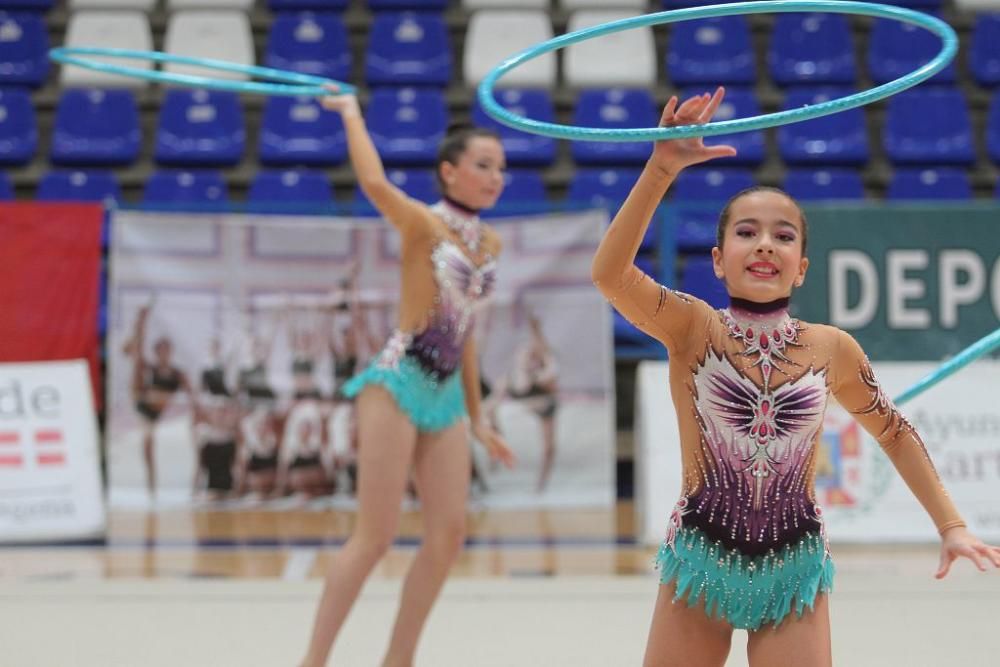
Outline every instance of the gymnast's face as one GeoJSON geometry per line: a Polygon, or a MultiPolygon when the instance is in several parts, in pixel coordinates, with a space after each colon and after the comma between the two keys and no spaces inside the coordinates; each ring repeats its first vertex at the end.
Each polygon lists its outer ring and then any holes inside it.
{"type": "Polygon", "coordinates": [[[504,172],[506,168],[506,162],[502,144],[494,137],[474,136],[469,139],[465,149],[454,164],[446,161],[441,164],[441,177],[445,187],[445,195],[470,208],[478,210],[491,208],[495,205],[504,187],[504,172]]]}
{"type": "Polygon", "coordinates": [[[732,203],[724,233],[722,248],[716,247],[712,250],[715,275],[724,281],[730,296],[762,303],[789,296],[793,288],[802,285],[809,262],[803,255],[803,224],[798,207],[790,198],[778,192],[758,191],[741,197],[732,203]]]}
{"type": "Polygon", "coordinates": [[[157,340],[154,346],[154,354],[158,363],[163,364],[167,364],[170,362],[172,355],[172,345],[169,340],[162,338],[157,340]]]}

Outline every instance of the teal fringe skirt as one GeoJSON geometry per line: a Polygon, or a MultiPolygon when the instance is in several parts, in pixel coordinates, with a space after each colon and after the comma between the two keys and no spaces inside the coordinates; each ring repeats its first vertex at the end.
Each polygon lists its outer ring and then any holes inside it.
{"type": "Polygon", "coordinates": [[[355,398],[366,385],[373,384],[382,386],[392,395],[400,410],[404,412],[420,432],[432,432],[444,430],[464,418],[467,414],[460,370],[455,372],[445,379],[439,380],[425,371],[418,362],[404,355],[395,366],[380,365],[377,358],[363,371],[343,385],[342,394],[348,398],[355,398]]]}
{"type": "Polygon", "coordinates": [[[754,557],[746,556],[711,540],[697,528],[680,527],[672,545],[662,544],[656,559],[662,584],[676,583],[675,601],[683,599],[692,608],[704,597],[706,613],[711,617],[723,620],[735,628],[756,630],[767,624],[778,625],[792,610],[801,617],[806,608],[812,609],[818,594],[831,592],[835,568],[826,550],[824,538],[819,533],[809,533],[796,543],[787,545],[776,552],[754,557]]]}

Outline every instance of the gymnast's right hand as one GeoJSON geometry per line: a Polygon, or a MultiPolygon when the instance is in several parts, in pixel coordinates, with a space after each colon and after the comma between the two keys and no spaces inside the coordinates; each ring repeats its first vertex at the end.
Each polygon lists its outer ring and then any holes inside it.
{"type": "Polygon", "coordinates": [[[329,83],[324,86],[327,90],[331,91],[332,95],[327,95],[320,98],[321,106],[325,109],[331,111],[337,111],[342,117],[361,116],[361,112],[357,97],[353,94],[339,94],[340,87],[334,83],[329,83]]]}
{"type": "MultiPolygon", "coordinates": [[[[693,137],[684,139],[664,140],[656,142],[650,162],[665,171],[675,173],[686,167],[716,158],[735,156],[737,151],[731,146],[725,145],[705,146],[701,137],[693,137]]],[[[724,88],[719,87],[713,95],[705,94],[689,98],[678,106],[678,98],[673,96],[668,100],[661,117],[659,127],[669,127],[708,123],[718,108],[724,97],[724,88]]]]}

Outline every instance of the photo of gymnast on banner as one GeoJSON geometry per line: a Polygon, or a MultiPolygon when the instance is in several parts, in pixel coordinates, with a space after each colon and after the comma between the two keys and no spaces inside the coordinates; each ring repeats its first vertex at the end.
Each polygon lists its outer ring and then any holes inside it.
{"type": "MultiPolygon", "coordinates": [[[[204,506],[230,508],[351,506],[355,490],[357,446],[353,404],[339,389],[378,354],[395,328],[398,293],[398,238],[386,224],[373,219],[165,213],[118,211],[114,215],[108,344],[108,461],[111,505],[129,507],[204,506]]],[[[595,211],[503,221],[496,226],[504,239],[497,293],[475,316],[485,411],[519,458],[513,471],[492,465],[480,446],[474,443],[470,499],[490,507],[605,506],[614,498],[612,334],[608,309],[590,283],[590,260],[606,221],[604,212],[595,211]]]]}

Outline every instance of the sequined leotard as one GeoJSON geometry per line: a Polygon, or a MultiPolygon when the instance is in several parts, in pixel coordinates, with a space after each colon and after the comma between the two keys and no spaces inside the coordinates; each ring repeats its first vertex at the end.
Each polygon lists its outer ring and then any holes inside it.
{"type": "Polygon", "coordinates": [[[423,209],[424,220],[411,233],[420,236],[404,241],[403,266],[403,298],[430,303],[421,318],[401,313],[401,324],[369,367],[345,385],[343,394],[353,398],[366,384],[375,383],[386,388],[420,431],[436,431],[448,427],[467,414],[461,374],[468,336],[474,326],[476,310],[493,291],[496,274],[496,238],[490,238],[474,262],[438,216],[455,215],[443,202],[430,208],[414,203],[423,209]],[[429,267],[431,284],[427,286],[424,276],[429,267]],[[408,326],[407,319],[416,321],[408,326]]]}
{"type": "Polygon", "coordinates": [[[619,311],[637,327],[662,342],[669,351],[670,393],[678,415],[683,475],[681,496],[668,520],[666,537],[658,555],[662,583],[675,585],[675,596],[693,605],[704,597],[707,612],[739,628],[756,629],[812,607],[817,594],[831,590],[833,574],[821,510],[814,493],[816,455],[828,394],[832,394],[878,442],[941,532],[964,523],[942,486],[920,438],[881,389],[862,350],[853,338],[837,328],[794,320],[783,307],[762,314],[734,307],[717,311],[698,299],[657,284],[632,264],[638,240],[625,237],[643,232],[629,222],[609,233],[594,263],[595,283],[619,311]]]}

